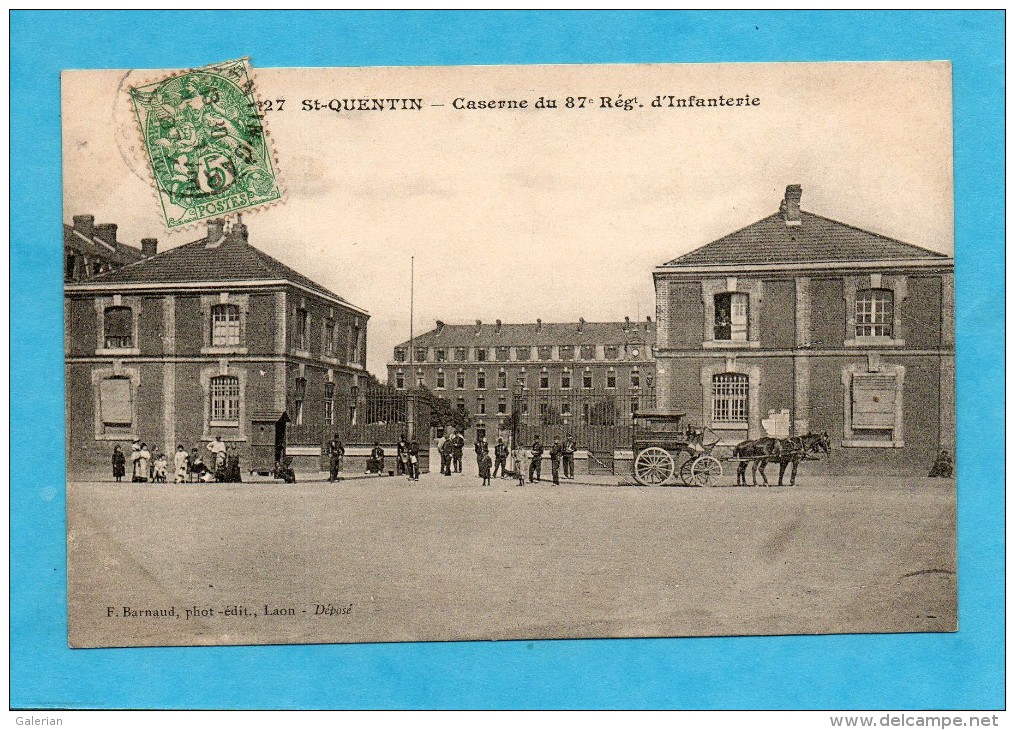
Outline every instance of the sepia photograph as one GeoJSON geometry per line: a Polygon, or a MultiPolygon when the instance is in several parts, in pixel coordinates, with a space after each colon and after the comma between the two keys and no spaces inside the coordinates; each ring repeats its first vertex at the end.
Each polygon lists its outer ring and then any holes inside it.
{"type": "Polygon", "coordinates": [[[108,647],[950,632],[958,630],[952,68],[945,62],[262,68],[253,57],[192,69],[66,70],[61,77],[68,628],[71,648],[108,647]]]}

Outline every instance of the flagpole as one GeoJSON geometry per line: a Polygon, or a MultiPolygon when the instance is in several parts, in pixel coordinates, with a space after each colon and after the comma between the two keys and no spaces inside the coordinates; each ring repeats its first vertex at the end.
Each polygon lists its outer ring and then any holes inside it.
{"type": "Polygon", "coordinates": [[[415,379],[415,374],[412,370],[414,359],[414,321],[414,255],[410,259],[410,342],[409,355],[410,377],[415,379]]]}

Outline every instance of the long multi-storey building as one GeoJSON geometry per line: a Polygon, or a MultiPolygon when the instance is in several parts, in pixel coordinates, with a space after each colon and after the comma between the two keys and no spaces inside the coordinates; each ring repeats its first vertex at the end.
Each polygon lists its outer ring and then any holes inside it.
{"type": "Polygon", "coordinates": [[[596,322],[543,323],[507,324],[500,322],[450,325],[438,320],[435,328],[397,346],[387,367],[389,384],[400,390],[424,386],[462,408],[474,418],[476,436],[488,436],[502,427],[512,411],[513,398],[524,393],[526,405],[534,396],[545,396],[545,405],[554,408],[563,419],[581,416],[571,411],[592,393],[653,393],[656,366],[652,351],[655,340],[655,324],[649,316],[646,321],[596,322]]]}

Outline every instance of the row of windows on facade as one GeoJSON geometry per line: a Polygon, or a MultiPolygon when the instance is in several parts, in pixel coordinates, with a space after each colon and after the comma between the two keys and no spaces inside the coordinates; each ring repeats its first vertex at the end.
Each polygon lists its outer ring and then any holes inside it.
{"type": "MultiPolygon", "coordinates": [[[[105,434],[129,433],[133,426],[133,396],[130,377],[114,376],[101,380],[99,392],[99,411],[105,434]]],[[[239,426],[241,391],[239,377],[224,375],[210,378],[208,391],[210,420],[214,426],[239,426]]],[[[295,392],[293,422],[296,426],[304,425],[307,380],[299,377],[295,382],[295,392]]],[[[326,382],[324,386],[323,409],[324,425],[336,425],[336,399],[335,382],[326,382]]],[[[356,406],[354,402],[349,405],[349,418],[354,424],[356,417],[356,406]]]]}
{"type": "MultiPolygon", "coordinates": [[[[241,345],[241,313],[238,304],[219,304],[211,307],[210,344],[217,347],[233,347],[241,345]]],[[[108,306],[104,311],[104,335],[105,347],[111,349],[133,348],[133,311],[129,306],[108,306]]],[[[301,350],[309,350],[309,316],[306,310],[298,309],[296,313],[295,348],[301,350]]],[[[336,357],[335,321],[328,319],[324,321],[322,355],[336,357]]],[[[363,337],[362,329],[354,324],[349,329],[350,362],[360,362],[363,337]]]]}
{"type": "MultiPolygon", "coordinates": [[[[586,389],[593,389],[596,385],[593,371],[581,372],[581,388],[586,389]]],[[[572,388],[572,375],[568,370],[559,374],[559,387],[566,390],[572,388]]],[[[487,387],[487,377],[485,371],[478,371],[475,375],[475,389],[484,391],[487,387]]],[[[632,389],[642,388],[642,374],[636,369],[629,374],[629,382],[632,389]]],[[[443,370],[437,370],[435,381],[435,389],[442,390],[447,389],[447,376],[443,370]]],[[[508,389],[508,376],[505,370],[496,374],[496,389],[508,389]]],[[[463,391],[466,387],[466,372],[455,372],[455,389],[463,391]]],[[[606,372],[605,387],[609,389],[617,389],[617,375],[613,372],[606,372]]],[[[541,372],[538,379],[538,387],[545,390],[550,388],[550,376],[548,372],[541,372]]],[[[395,375],[395,388],[405,389],[405,373],[399,370],[395,375]]],[[[528,380],[526,375],[519,375],[516,380],[516,387],[528,388],[528,380]]],[[[425,386],[425,377],[423,373],[416,373],[416,387],[425,386]]],[[[646,387],[652,389],[655,380],[650,373],[645,376],[646,387]]]]}
{"type": "MultiPolygon", "coordinates": [[[[475,347],[475,362],[491,362],[491,354],[496,361],[510,361],[511,351],[515,353],[515,361],[530,361],[533,347],[529,346],[498,346],[493,348],[475,347]]],[[[596,345],[584,345],[578,346],[562,345],[557,347],[557,359],[567,361],[576,360],[576,352],[581,360],[596,360],[596,345]]],[[[449,355],[454,354],[454,360],[462,362],[469,361],[470,347],[443,348],[433,348],[434,362],[448,362],[449,355]]],[[[604,359],[617,360],[623,351],[628,357],[637,358],[642,356],[645,346],[628,347],[621,345],[606,345],[603,349],[604,359]]],[[[536,346],[536,353],[539,360],[553,360],[553,346],[536,346]]],[[[431,347],[416,347],[414,353],[414,361],[427,362],[431,347]]],[[[396,362],[406,362],[408,353],[407,348],[395,348],[394,357],[396,362]]]]}
{"type": "MultiPolygon", "coordinates": [[[[859,338],[882,337],[891,338],[894,318],[894,293],[890,289],[878,289],[858,290],[855,300],[855,337],[859,338]]],[[[717,294],[714,298],[714,319],[713,338],[718,341],[744,342],[749,340],[749,297],[747,293],[731,292],[717,294]]]]}

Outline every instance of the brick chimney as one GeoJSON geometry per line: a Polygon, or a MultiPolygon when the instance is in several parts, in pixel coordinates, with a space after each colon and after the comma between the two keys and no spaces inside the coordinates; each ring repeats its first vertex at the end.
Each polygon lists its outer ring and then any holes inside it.
{"type": "Polygon", "coordinates": [[[800,205],[802,193],[802,187],[798,184],[792,184],[787,186],[784,199],[780,207],[780,212],[787,226],[797,226],[801,225],[801,216],[800,205]]]}
{"type": "Polygon", "coordinates": [[[146,258],[154,257],[158,251],[158,240],[155,238],[143,238],[141,241],[141,245],[142,255],[146,258]]]}
{"type": "Polygon", "coordinates": [[[115,224],[100,224],[94,226],[94,236],[107,244],[111,246],[115,246],[117,242],[117,230],[118,226],[115,224]]]}
{"type": "Polygon", "coordinates": [[[502,326],[502,322],[500,319],[496,319],[496,332],[498,335],[501,331],[502,326]]]}
{"type": "Polygon", "coordinates": [[[220,218],[210,219],[207,222],[207,242],[215,242],[222,238],[224,234],[224,219],[220,218]]]}
{"type": "Polygon", "coordinates": [[[583,333],[584,329],[585,322],[584,318],[580,317],[578,321],[577,332],[579,333],[583,333]]]}
{"type": "Polygon", "coordinates": [[[476,330],[475,334],[478,335],[480,334],[482,326],[482,320],[478,319],[475,321],[476,325],[476,330]]]}
{"type": "Polygon", "coordinates": [[[445,327],[445,323],[440,320],[436,320],[436,334],[439,335],[442,333],[445,327]]]}
{"type": "Polygon", "coordinates": [[[75,215],[73,218],[73,229],[90,239],[94,236],[94,221],[95,219],[93,215],[75,215]]]}

